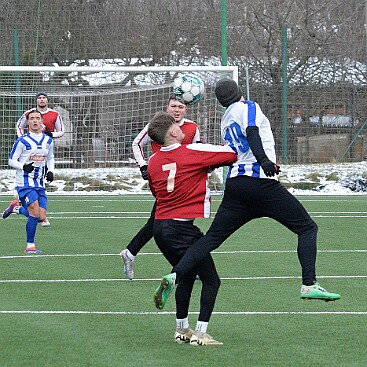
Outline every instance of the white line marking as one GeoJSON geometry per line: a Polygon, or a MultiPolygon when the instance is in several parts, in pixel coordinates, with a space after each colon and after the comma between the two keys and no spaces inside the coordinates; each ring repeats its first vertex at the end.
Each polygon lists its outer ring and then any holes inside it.
{"type": "MultiPolygon", "coordinates": [[[[16,255],[0,256],[0,260],[3,259],[11,259],[28,258],[28,259],[56,257],[88,257],[111,256],[119,256],[119,254],[106,253],[104,254],[55,254],[29,255],[16,255]]],[[[296,253],[296,250],[237,250],[235,251],[213,251],[212,254],[223,254],[260,253],[296,253]]],[[[348,250],[318,250],[318,253],[367,253],[367,250],[361,249],[352,249],[348,250]]],[[[147,252],[143,253],[139,253],[139,256],[162,255],[162,253],[158,252],[147,252]]]]}
{"type": "MultiPolygon", "coordinates": [[[[88,257],[111,256],[119,256],[119,254],[106,253],[104,254],[55,254],[29,255],[16,255],[0,256],[0,260],[3,259],[13,259],[28,258],[28,259],[56,257],[88,257]]],[[[235,251],[213,251],[212,254],[223,254],[260,253],[296,253],[296,250],[237,250],[235,251]]],[[[352,249],[348,250],[318,250],[318,253],[367,253],[367,250],[361,249],[352,249]]],[[[162,255],[162,253],[158,252],[147,252],[143,253],[139,253],[139,256],[162,255]]]]}
{"type": "MultiPolygon", "coordinates": [[[[173,311],[135,312],[123,311],[68,311],[57,310],[53,311],[43,310],[0,310],[0,314],[45,314],[49,315],[56,314],[67,315],[71,314],[84,315],[173,315],[176,313],[173,311]]],[[[347,311],[323,311],[319,312],[309,311],[264,311],[260,312],[254,311],[242,311],[228,312],[214,311],[213,314],[220,315],[250,315],[248,316],[256,315],[260,316],[265,315],[324,315],[360,315],[364,316],[367,315],[367,312],[347,311]]],[[[198,312],[189,312],[189,314],[194,315],[200,314],[198,312]]]]}
{"type": "MultiPolygon", "coordinates": [[[[141,281],[148,282],[152,281],[157,282],[161,280],[161,278],[136,278],[132,281],[125,278],[89,278],[85,279],[4,279],[0,280],[0,283],[63,283],[104,282],[137,282],[141,281]]],[[[278,279],[276,280],[285,279],[301,279],[301,276],[260,276],[256,277],[222,277],[221,280],[223,281],[227,280],[231,281],[236,280],[271,280],[278,279]]],[[[367,279],[367,275],[350,275],[344,276],[334,275],[336,276],[331,275],[329,276],[318,276],[319,279],[367,279]]]]}

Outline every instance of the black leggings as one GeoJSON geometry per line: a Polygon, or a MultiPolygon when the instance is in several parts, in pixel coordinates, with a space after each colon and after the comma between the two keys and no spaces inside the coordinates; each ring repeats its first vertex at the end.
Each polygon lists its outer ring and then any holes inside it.
{"type": "Polygon", "coordinates": [[[153,207],[149,218],[145,225],[143,226],[130,242],[127,247],[128,250],[135,256],[139,253],[142,248],[153,238],[153,228],[156,209],[156,202],[155,202],[153,207]]]}
{"type": "MultiPolygon", "coordinates": [[[[202,282],[202,287],[200,301],[200,311],[198,319],[200,321],[208,322],[213,311],[217,295],[220,285],[220,279],[213,260],[210,254],[207,254],[181,278],[176,288],[175,296],[176,304],[176,315],[177,319],[182,319],[188,317],[189,306],[193,287],[197,274],[202,282]]],[[[203,235],[199,228],[194,225],[192,221],[162,220],[156,220],[154,224],[154,238],[160,250],[173,267],[179,262],[191,245],[203,235]]]]}
{"type": "MultiPolygon", "coordinates": [[[[311,285],[316,279],[316,272],[315,268],[317,248],[317,236],[318,228],[316,224],[299,201],[282,186],[278,181],[270,179],[261,179],[244,176],[227,179],[223,199],[208,232],[191,246],[178,264],[174,268],[172,272],[176,272],[178,281],[199,262],[212,251],[217,248],[233,233],[242,226],[255,218],[268,217],[273,219],[282,224],[298,236],[297,254],[302,270],[302,280],[304,285],[311,285]]],[[[261,227],[258,228],[259,242],[261,244],[261,227]]]]}

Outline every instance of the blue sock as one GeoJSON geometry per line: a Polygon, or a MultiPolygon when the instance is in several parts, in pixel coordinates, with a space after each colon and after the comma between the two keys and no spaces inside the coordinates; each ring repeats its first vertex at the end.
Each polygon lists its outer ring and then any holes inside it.
{"type": "Polygon", "coordinates": [[[29,213],[27,209],[22,206],[19,208],[19,214],[21,214],[27,217],[27,218],[29,217],[29,213]]]}
{"type": "Polygon", "coordinates": [[[34,243],[35,236],[36,232],[36,228],[39,220],[39,218],[35,217],[29,215],[26,224],[26,229],[27,243],[34,243]]]}

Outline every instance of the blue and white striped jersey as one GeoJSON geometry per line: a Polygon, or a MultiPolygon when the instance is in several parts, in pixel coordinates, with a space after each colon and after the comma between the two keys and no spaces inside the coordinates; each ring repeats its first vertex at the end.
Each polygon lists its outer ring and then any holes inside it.
{"type": "Polygon", "coordinates": [[[221,125],[222,137],[225,142],[233,148],[237,155],[237,160],[230,168],[226,178],[230,178],[244,175],[258,178],[277,179],[277,177],[267,177],[250,149],[247,138],[246,129],[249,126],[258,126],[259,132],[264,150],[267,156],[272,162],[276,163],[276,159],[275,144],[273,135],[268,118],[266,117],[257,103],[252,101],[240,101],[232,104],[228,107],[222,119],[221,125]]]}
{"type": "Polygon", "coordinates": [[[16,187],[40,187],[45,188],[44,183],[45,169],[46,163],[49,171],[54,171],[54,155],[53,148],[54,144],[52,138],[42,133],[37,133],[29,132],[15,140],[9,159],[9,165],[16,169],[16,187]],[[30,173],[25,172],[23,169],[23,164],[33,163],[35,169],[30,173]]]}

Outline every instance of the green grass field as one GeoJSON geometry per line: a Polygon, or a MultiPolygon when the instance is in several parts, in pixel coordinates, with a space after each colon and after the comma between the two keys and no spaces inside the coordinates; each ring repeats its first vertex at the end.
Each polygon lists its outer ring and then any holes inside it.
{"type": "MultiPolygon", "coordinates": [[[[158,311],[153,305],[152,296],[161,276],[169,272],[170,267],[151,240],[135,260],[135,278],[132,282],[125,279],[119,253],[145,222],[153,204],[152,196],[49,196],[49,216],[51,228],[38,227],[36,243],[45,253],[41,256],[24,255],[25,239],[25,217],[14,215],[0,222],[0,367],[64,366],[266,366],[367,366],[367,294],[366,289],[367,271],[367,196],[300,196],[301,200],[319,226],[319,237],[317,266],[319,282],[327,289],[341,294],[342,298],[338,302],[304,301],[299,300],[300,280],[300,269],[296,253],[296,236],[280,225],[269,219],[257,220],[242,228],[225,242],[214,254],[222,284],[208,332],[225,344],[220,347],[194,347],[174,343],[173,336],[175,327],[174,298],[170,299],[164,311],[158,311]]],[[[190,325],[195,328],[199,303],[200,283],[198,280],[192,299],[190,313],[190,325]]],[[[6,208],[11,198],[0,196],[1,211],[6,208]]],[[[205,231],[212,220],[197,220],[197,224],[205,231]]],[[[213,211],[217,208],[221,197],[213,196],[213,211]]]]}

